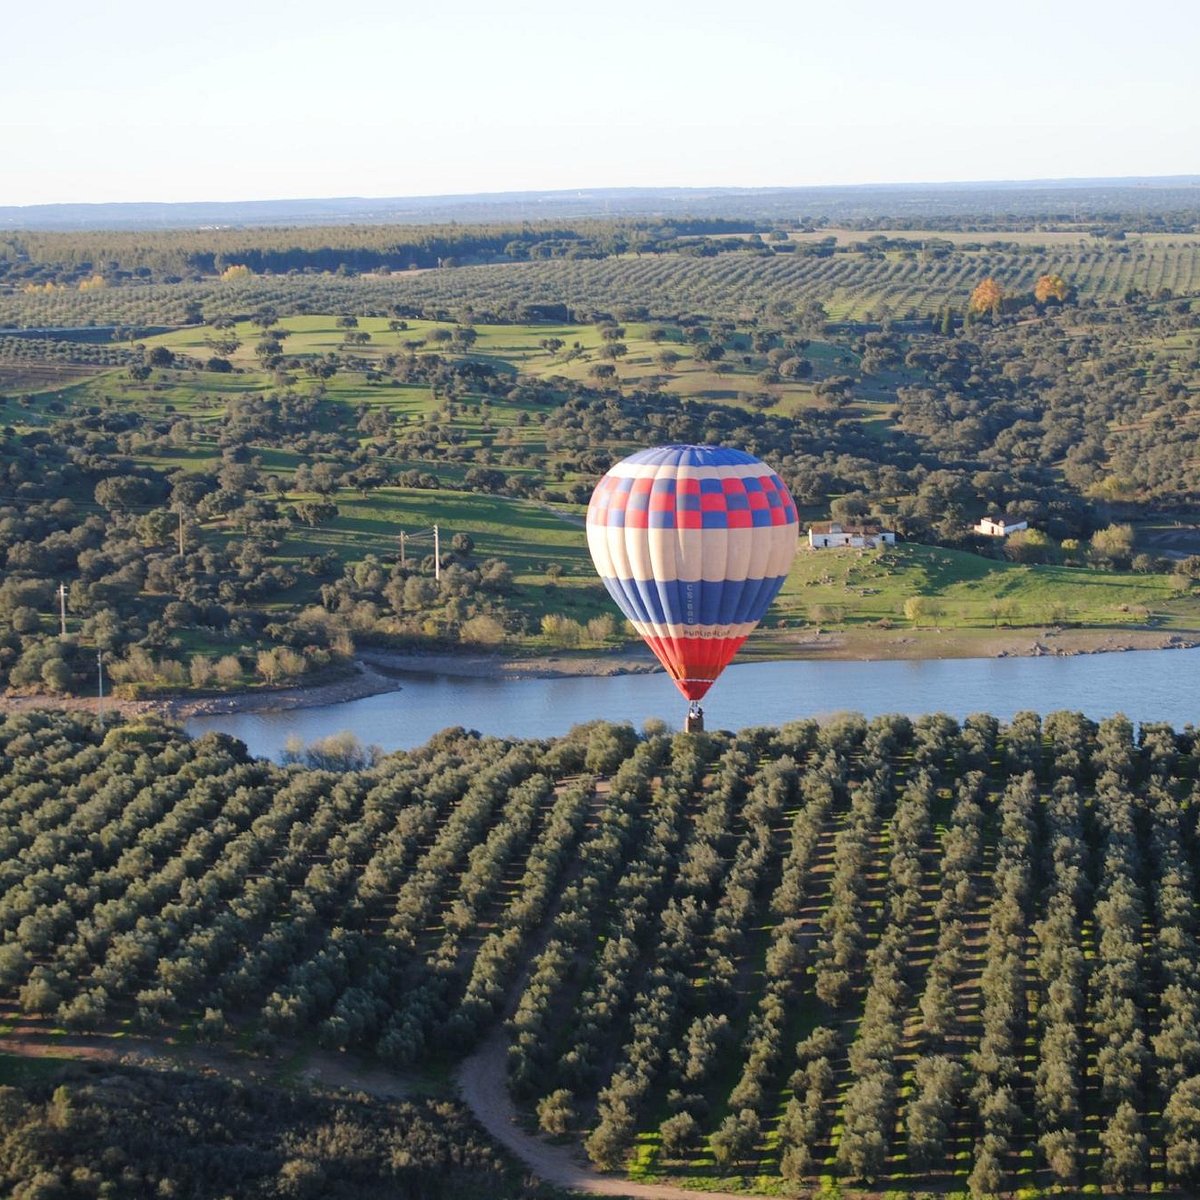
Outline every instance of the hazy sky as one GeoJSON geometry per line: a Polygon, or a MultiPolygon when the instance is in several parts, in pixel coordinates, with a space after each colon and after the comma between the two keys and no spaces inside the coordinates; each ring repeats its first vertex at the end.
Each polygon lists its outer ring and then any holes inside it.
{"type": "Polygon", "coordinates": [[[602,186],[777,185],[1200,173],[1200,5],[1193,0],[1011,0],[981,4],[976,0],[721,0],[608,0],[591,6],[563,0],[445,0],[441,3],[309,0],[175,2],[171,0],[63,0],[7,7],[4,25],[5,60],[0,85],[0,205],[72,201],[241,199],[316,196],[381,196],[602,186]]]}

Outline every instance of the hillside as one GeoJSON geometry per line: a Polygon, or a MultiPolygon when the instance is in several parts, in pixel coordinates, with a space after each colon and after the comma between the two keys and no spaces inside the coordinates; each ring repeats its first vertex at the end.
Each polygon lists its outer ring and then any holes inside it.
{"type": "Polygon", "coordinates": [[[1193,734],[1060,714],[1012,721],[886,718],[676,737],[597,723],[550,743],[503,742],[448,730],[424,748],[352,770],[328,747],[299,767],[246,759],[239,744],[212,734],[194,742],[156,723],[102,728],[89,720],[36,712],[0,721],[0,1035],[30,1048],[92,1033],[208,1043],[301,1073],[313,1053],[365,1055],[431,1088],[483,1038],[505,1040],[508,1055],[467,1057],[460,1071],[506,1070],[507,1082],[464,1075],[468,1100],[505,1089],[545,1133],[582,1147],[597,1166],[636,1178],[766,1194],[818,1186],[986,1194],[1052,1186],[1189,1193],[1200,1135],[1200,981],[1196,976],[1197,748],[1193,734]]]}
{"type": "MultiPolygon", "coordinates": [[[[580,522],[591,487],[613,461],[652,442],[720,442],[767,459],[789,486],[805,521],[868,516],[898,530],[907,545],[883,561],[802,557],[749,653],[803,654],[799,629],[838,629],[846,655],[987,654],[1015,648],[995,631],[1073,626],[1164,642],[1200,631],[1196,510],[1200,481],[1195,235],[1187,231],[1130,233],[1118,241],[1073,231],[1010,230],[1002,242],[959,230],[775,230],[764,236],[594,221],[562,229],[555,251],[586,245],[598,255],[415,272],[258,274],[234,262],[217,277],[146,282],[219,234],[47,235],[34,257],[10,259],[0,307],[23,328],[0,337],[0,673],[11,688],[60,692],[94,690],[98,649],[122,693],[223,691],[343,677],[359,649],[495,648],[510,654],[616,650],[628,636],[586,557],[580,522]],[[971,522],[994,506],[1020,513],[1037,532],[1001,546],[970,534],[971,522]],[[969,310],[974,281],[990,270],[1000,298],[986,312],[969,310]],[[580,273],[612,291],[564,294],[548,284],[580,273]],[[1048,279],[1062,297],[1037,300],[1037,280],[1048,279]],[[106,275],[87,254],[116,255],[106,275]],[[61,638],[60,584],[66,587],[66,638],[61,638]]],[[[410,231],[298,231],[295,254],[340,256],[457,244],[509,246],[500,229],[421,227],[410,231]]],[[[261,255],[288,254],[288,231],[228,231],[261,255]]],[[[529,229],[513,254],[530,253],[547,230],[529,229]]]]}

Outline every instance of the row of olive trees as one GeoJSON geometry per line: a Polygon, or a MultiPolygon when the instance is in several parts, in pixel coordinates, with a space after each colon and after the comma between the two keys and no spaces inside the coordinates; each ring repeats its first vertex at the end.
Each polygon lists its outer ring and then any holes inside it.
{"type": "Polygon", "coordinates": [[[974,1162],[968,1182],[972,1195],[992,1195],[1002,1190],[1012,1137],[1018,1132],[1022,1114],[1016,1102],[1014,1087],[1021,1075],[1019,1050],[1027,1018],[1023,947],[1028,928],[1036,831],[1033,820],[1037,798],[1037,782],[1031,771],[1011,778],[1001,798],[999,808],[1000,828],[984,965],[980,980],[982,1003],[980,1040],[971,1062],[974,1079],[970,1095],[977,1108],[981,1135],[975,1146],[974,1162]]]}
{"type": "Polygon", "coordinates": [[[530,965],[528,981],[509,1024],[510,1036],[508,1067],[510,1085],[521,1099],[531,1099],[557,1068],[560,1030],[553,1018],[578,953],[592,949],[604,908],[636,844],[650,832],[648,806],[653,789],[652,780],[668,759],[669,743],[662,737],[640,743],[612,778],[608,801],[597,815],[595,833],[581,845],[579,879],[565,889],[546,945],[530,965]]]}
{"type": "MultiPolygon", "coordinates": [[[[657,917],[657,927],[649,936],[656,950],[629,1009],[628,1034],[616,1068],[597,1100],[598,1123],[587,1143],[590,1155],[608,1162],[624,1154],[644,1100],[666,1061],[674,1030],[684,1019],[690,991],[689,970],[696,959],[702,934],[712,920],[719,881],[726,885],[720,900],[741,883],[739,865],[746,839],[738,847],[732,872],[721,882],[722,851],[728,839],[730,823],[746,798],[752,763],[744,748],[735,744],[720,760],[714,787],[702,797],[689,834],[680,848],[670,892],[657,917]]],[[[671,1093],[676,1144],[681,1142],[694,1097],[677,1089],[671,1093]]],[[[753,794],[742,812],[748,815],[754,802],[753,794]]]]}
{"type": "Polygon", "coordinates": [[[937,793],[937,771],[923,766],[911,776],[901,793],[889,826],[891,848],[884,929],[868,956],[866,970],[869,983],[856,1039],[850,1044],[849,1057],[853,1080],[845,1095],[836,1158],[840,1171],[848,1177],[872,1181],[882,1172],[889,1149],[889,1131],[894,1127],[898,1090],[898,1057],[910,994],[905,975],[914,919],[922,904],[923,850],[931,831],[931,812],[937,793]]]}
{"type": "MultiPolygon", "coordinates": [[[[673,754],[672,770],[651,798],[650,811],[654,835],[631,862],[616,887],[614,911],[602,949],[594,965],[592,978],[579,995],[576,1028],[558,1078],[574,1090],[582,1090],[600,1081],[600,1062],[607,1042],[618,1038],[630,1011],[644,953],[649,949],[657,911],[667,901],[675,859],[684,838],[684,817],[703,770],[702,756],[673,754]]],[[[597,1122],[584,1144],[590,1158],[599,1164],[611,1166],[623,1159],[636,1131],[636,1100],[640,1085],[635,1077],[627,1088],[619,1077],[614,1086],[600,1092],[597,1103],[597,1122]]]]}
{"type": "MultiPolygon", "coordinates": [[[[513,896],[478,949],[462,994],[447,1026],[454,1042],[461,1043],[480,1031],[502,1005],[506,990],[518,969],[528,935],[539,925],[577,847],[592,795],[592,780],[585,778],[561,789],[529,854],[513,896]]],[[[602,827],[597,823],[589,837],[602,827]]]]}

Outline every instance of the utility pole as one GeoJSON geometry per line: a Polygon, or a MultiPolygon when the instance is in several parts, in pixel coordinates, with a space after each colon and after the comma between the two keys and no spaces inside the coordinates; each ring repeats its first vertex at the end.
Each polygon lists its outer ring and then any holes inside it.
{"type": "Polygon", "coordinates": [[[103,665],[102,658],[102,651],[98,649],[97,654],[98,678],[98,715],[99,723],[103,726],[105,718],[103,704],[104,700],[103,665]]]}
{"type": "Polygon", "coordinates": [[[433,528],[434,538],[435,560],[435,580],[440,581],[440,537],[438,524],[434,524],[433,528]]]}
{"type": "Polygon", "coordinates": [[[66,611],[66,589],[64,584],[60,582],[58,590],[58,594],[60,602],[60,636],[64,638],[67,636],[66,611]]]}
{"type": "Polygon", "coordinates": [[[405,531],[401,530],[399,535],[400,543],[400,564],[403,568],[407,566],[406,551],[406,535],[405,531]]]}
{"type": "Polygon", "coordinates": [[[184,533],[184,517],[182,506],[177,509],[178,521],[178,553],[181,558],[185,555],[184,533]]]}

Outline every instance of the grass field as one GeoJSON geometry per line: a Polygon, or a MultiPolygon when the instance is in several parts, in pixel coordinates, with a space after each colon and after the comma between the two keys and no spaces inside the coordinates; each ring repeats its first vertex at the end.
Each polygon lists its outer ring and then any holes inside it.
{"type": "MultiPolygon", "coordinates": [[[[695,358],[695,347],[685,342],[677,328],[658,326],[666,335],[660,342],[650,338],[654,323],[626,321],[623,341],[628,353],[613,364],[620,384],[637,387],[655,384],[674,395],[745,407],[742,395],[765,390],[757,377],[763,366],[762,355],[753,355],[750,363],[743,362],[740,353],[730,352],[724,361],[726,374],[695,358]],[[675,353],[680,360],[668,368],[657,360],[664,349],[675,353]]],[[[605,341],[595,325],[478,325],[478,338],[467,357],[479,358],[505,373],[591,382],[590,371],[605,359],[599,353],[605,341]],[[540,344],[555,338],[565,344],[558,352],[550,352],[540,344]]],[[[452,328],[449,322],[409,320],[407,330],[391,331],[385,318],[360,317],[355,331],[370,334],[371,342],[348,350],[343,341],[345,329],[338,326],[334,315],[301,315],[284,318],[279,325],[288,332],[283,346],[285,355],[350,354],[373,364],[388,355],[406,353],[404,343],[426,341],[423,353],[438,350],[429,335],[452,328]]],[[[805,381],[784,381],[769,388],[776,401],[773,411],[786,414],[800,407],[828,408],[828,402],[814,396],[812,384],[827,376],[842,373],[856,362],[856,356],[846,348],[818,340],[804,354],[813,365],[813,376],[805,381]]],[[[413,414],[422,409],[413,397],[406,404],[394,397],[394,391],[355,385],[336,376],[329,389],[338,398],[413,414]]],[[[143,340],[148,347],[159,345],[203,359],[213,353],[204,343],[207,330],[185,329],[143,340]]],[[[229,332],[242,343],[230,360],[245,372],[259,374],[253,349],[262,331],[243,321],[229,332]]],[[[222,387],[233,392],[249,386],[223,380],[222,387]]],[[[748,340],[743,337],[741,351],[750,354],[748,340]]]]}
{"type": "Polygon", "coordinates": [[[1196,601],[1180,595],[1170,577],[1057,566],[1012,564],[949,549],[904,543],[875,550],[810,550],[804,544],[775,609],[778,620],[805,620],[822,625],[860,625],[880,622],[964,630],[1051,623],[1099,626],[1155,625],[1166,628],[1195,628],[1200,612],[1196,601]],[[905,601],[922,596],[929,602],[926,613],[915,622],[905,618],[905,601]]]}

